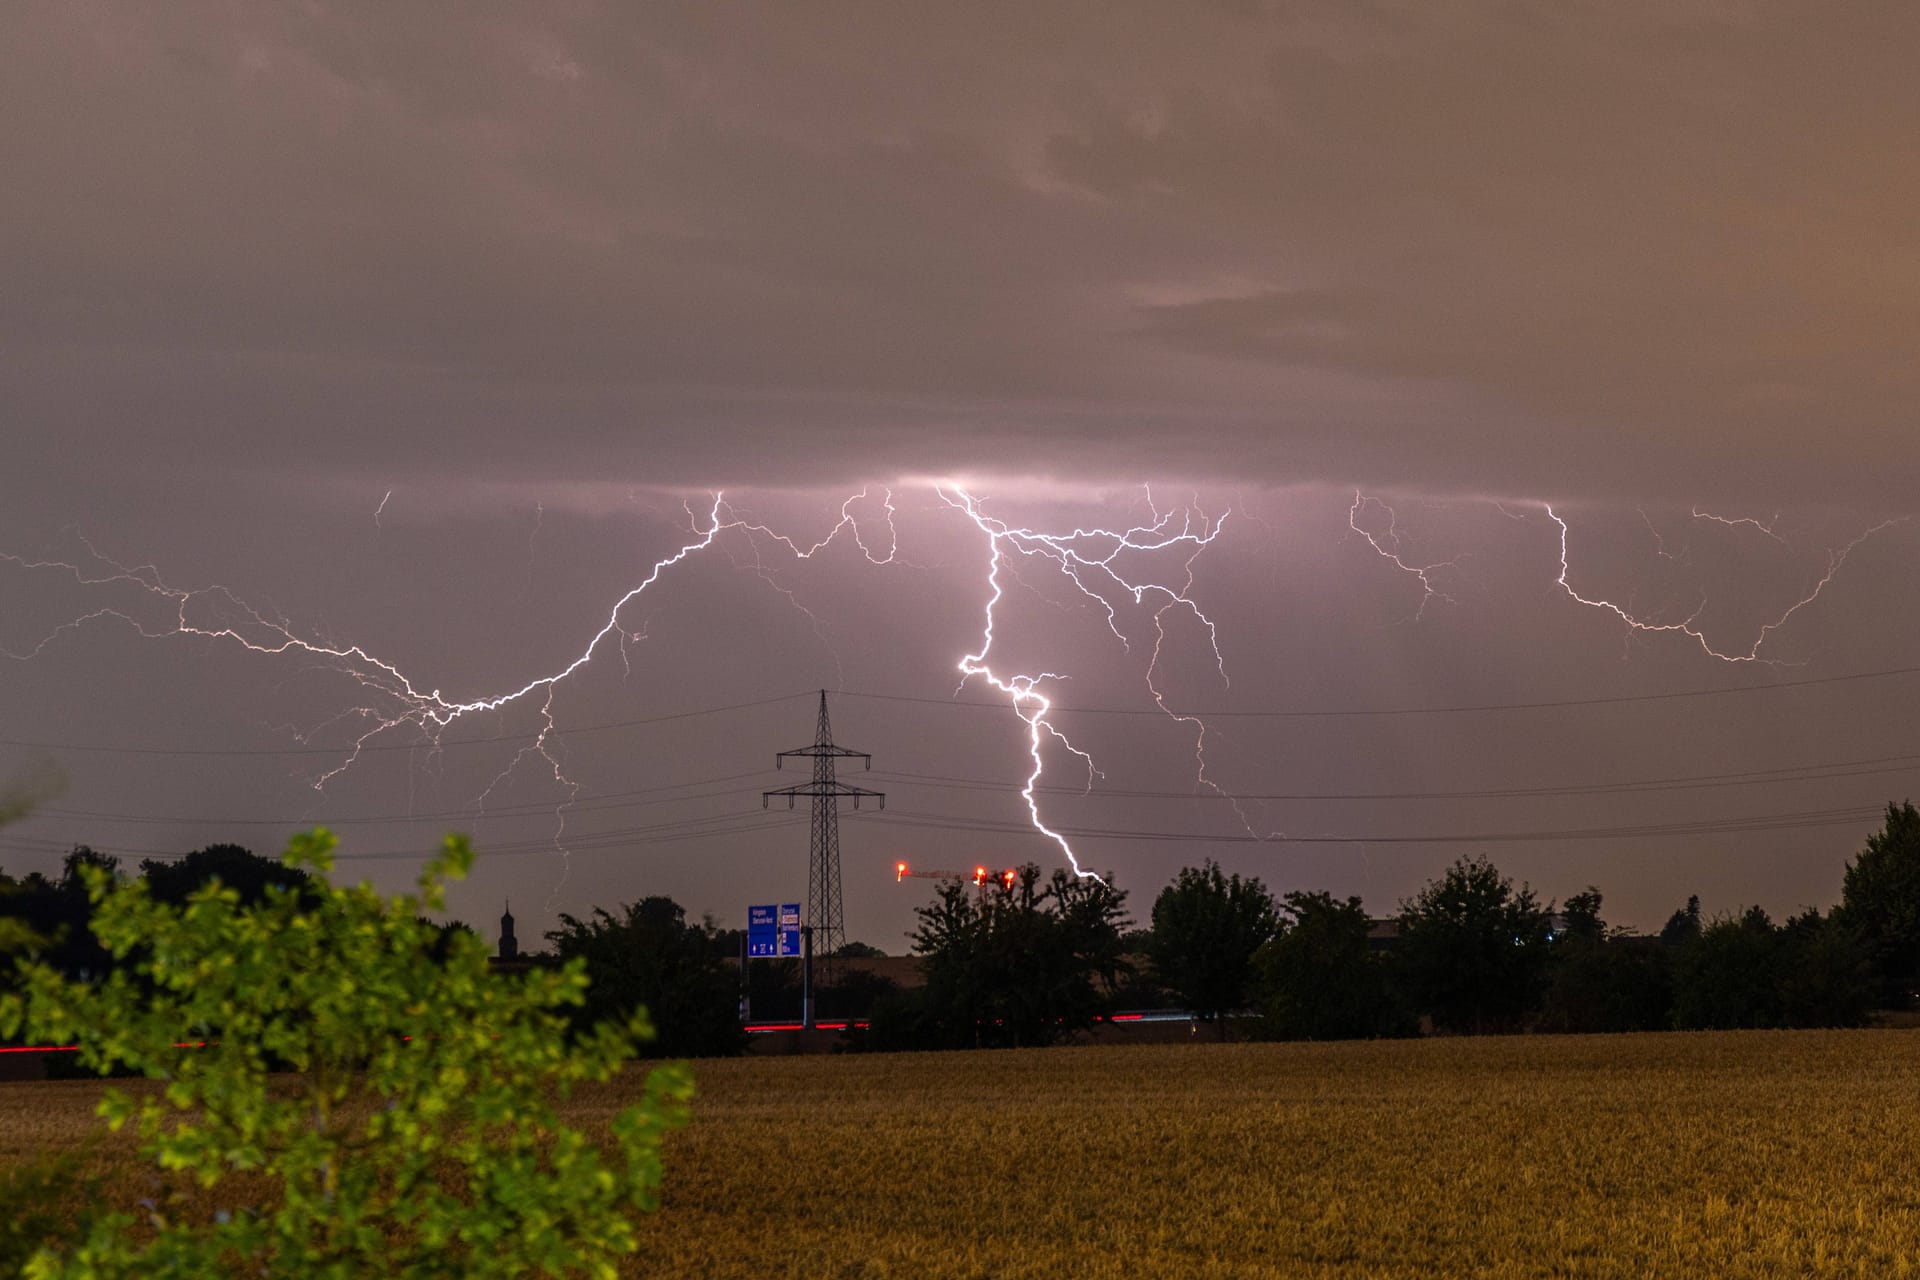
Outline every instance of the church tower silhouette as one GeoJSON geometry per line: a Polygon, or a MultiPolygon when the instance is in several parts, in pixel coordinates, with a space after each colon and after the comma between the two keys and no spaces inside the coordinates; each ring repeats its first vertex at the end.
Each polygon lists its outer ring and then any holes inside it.
{"type": "Polygon", "coordinates": [[[517,942],[514,931],[514,918],[511,913],[509,901],[500,922],[500,933],[498,947],[498,960],[503,961],[511,961],[517,959],[517,942]]]}

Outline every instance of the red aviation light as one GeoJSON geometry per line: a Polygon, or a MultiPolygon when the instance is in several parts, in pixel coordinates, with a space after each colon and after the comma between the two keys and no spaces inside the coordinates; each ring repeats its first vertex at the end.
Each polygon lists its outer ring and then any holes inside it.
{"type": "Polygon", "coordinates": [[[896,881],[898,882],[904,879],[908,871],[908,864],[904,861],[900,861],[896,863],[896,881]]]}
{"type": "Polygon", "coordinates": [[[978,866],[975,870],[974,880],[976,884],[983,884],[987,878],[987,869],[983,866],[978,866]]]}

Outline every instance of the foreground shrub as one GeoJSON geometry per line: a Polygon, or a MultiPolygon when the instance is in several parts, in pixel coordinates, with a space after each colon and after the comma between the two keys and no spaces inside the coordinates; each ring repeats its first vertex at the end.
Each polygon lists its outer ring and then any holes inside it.
{"type": "Polygon", "coordinates": [[[77,1157],[73,1153],[47,1154],[0,1173],[0,1276],[10,1277],[22,1274],[29,1260],[50,1242],[71,1244],[84,1236],[89,1218],[87,1208],[98,1195],[98,1178],[84,1175],[77,1157]]]}
{"type": "Polygon", "coordinates": [[[98,1215],[77,1244],[42,1248],[26,1267],[30,1277],[265,1275],[430,1277],[584,1273],[608,1278],[637,1241],[631,1213],[656,1207],[663,1132],[684,1121],[691,1086],[683,1066],[654,1069],[638,1102],[610,1118],[606,1147],[559,1122],[555,1107],[578,1083],[608,1080],[650,1030],[643,1013],[568,1038],[565,1008],[581,1003],[587,981],[579,964],[513,976],[489,974],[484,944],[470,934],[452,937],[436,962],[440,932],[418,912],[444,907],[444,880],[465,875],[473,855],[453,836],[422,876],[419,896],[383,897],[366,884],[340,889],[326,884],[333,838],[320,831],[294,839],[285,862],[315,875],[304,891],[270,886],[252,907],[215,881],[173,907],[96,867],[88,875],[95,933],[118,963],[104,983],[78,984],[40,962],[21,965],[19,993],[0,1001],[0,1031],[80,1044],[80,1061],[102,1073],[124,1063],[160,1083],[137,1097],[110,1089],[98,1109],[114,1129],[133,1124],[161,1188],[137,1216],[117,1207],[98,1215]],[[270,1064],[286,1064],[296,1076],[271,1078],[270,1064]]]}

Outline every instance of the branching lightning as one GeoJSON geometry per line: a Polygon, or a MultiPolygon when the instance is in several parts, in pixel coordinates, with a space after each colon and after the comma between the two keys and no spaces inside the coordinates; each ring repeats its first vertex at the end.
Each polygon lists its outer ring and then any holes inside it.
{"type": "Polygon", "coordinates": [[[1670,552],[1666,546],[1666,540],[1644,509],[1639,509],[1638,513],[1643,523],[1654,540],[1654,550],[1657,557],[1678,563],[1684,562],[1690,553],[1691,547],[1684,547],[1678,552],[1670,552]]]}
{"type": "Polygon", "coordinates": [[[1210,519],[1194,502],[1163,514],[1146,494],[1150,522],[1119,530],[1077,527],[1066,533],[1052,533],[1009,524],[985,512],[982,501],[958,486],[941,486],[935,488],[941,500],[964,515],[988,540],[987,594],[980,647],[960,659],[961,685],[977,677],[1008,696],[1017,715],[1028,725],[1028,754],[1033,764],[1022,790],[1033,826],[1059,846],[1077,876],[1099,878],[1082,866],[1070,842],[1043,820],[1034,791],[1044,772],[1043,732],[1082,760],[1088,771],[1088,786],[1099,773],[1092,759],[1047,718],[1053,703],[1040,689],[1041,682],[1066,678],[1054,672],[999,674],[989,663],[995,637],[996,608],[1003,597],[1001,570],[1013,571],[1014,556],[1042,559],[1054,565],[1073,587],[1100,607],[1108,628],[1125,652],[1132,653],[1132,642],[1120,624],[1118,596],[1142,607],[1152,600],[1153,649],[1147,666],[1146,683],[1156,705],[1174,721],[1194,727],[1197,783],[1226,796],[1206,775],[1206,725],[1197,717],[1171,709],[1155,679],[1166,642],[1166,616],[1175,610],[1189,615],[1204,628],[1222,686],[1229,684],[1215,621],[1192,599],[1195,561],[1220,534],[1228,513],[1210,519]],[[1178,556],[1183,580],[1177,585],[1138,575],[1130,561],[1138,555],[1170,552],[1178,556]]]}
{"type": "MultiPolygon", "coordinates": [[[[137,604],[120,598],[60,622],[11,658],[30,660],[63,636],[96,621],[118,621],[145,638],[194,637],[264,656],[296,655],[355,682],[358,701],[295,735],[303,742],[343,724],[350,742],[309,784],[322,792],[384,734],[407,732],[434,760],[447,728],[464,718],[525,703],[537,718],[533,733],[473,802],[482,813],[520,769],[536,759],[562,796],[553,809],[552,843],[564,861],[555,896],[566,881],[569,813],[583,789],[569,773],[555,702],[560,687],[607,649],[618,650],[623,672],[632,673],[632,648],[648,638],[642,598],[684,563],[715,551],[798,609],[838,665],[828,626],[779,575],[782,566],[812,559],[838,542],[849,541],[870,566],[903,565],[893,490],[872,484],[840,502],[837,520],[814,542],[778,531],[716,492],[703,504],[685,503],[685,533],[618,599],[570,662],[510,689],[473,696],[450,696],[367,649],[300,628],[271,606],[250,603],[225,586],[175,587],[151,564],[128,567],[81,538],[85,556],[37,560],[0,551],[0,561],[28,573],[59,574],[85,589],[129,589],[137,604]]],[[[1191,735],[1194,785],[1228,799],[1249,834],[1261,839],[1240,802],[1208,776],[1209,726],[1201,716],[1175,706],[1164,686],[1179,627],[1198,626],[1222,690],[1231,688],[1218,625],[1196,597],[1197,564],[1225,528],[1231,509],[1210,516],[1196,497],[1163,510],[1150,489],[1112,528],[1075,526],[1064,532],[1015,525],[989,512],[987,501],[955,483],[939,483],[932,493],[986,541],[980,635],[957,662],[960,688],[979,679],[1005,697],[1026,728],[1027,777],[1021,791],[1033,830],[1056,846],[1076,875],[1093,878],[1065,833],[1046,822],[1037,796],[1050,752],[1064,749],[1084,767],[1087,791],[1105,774],[1055,721],[1054,686],[1072,671],[1011,671],[995,630],[1009,609],[1009,581],[1022,582],[1022,565],[1059,578],[1095,609],[1123,654],[1144,656],[1144,683],[1156,709],[1191,735]]],[[[1569,521],[1551,503],[1492,504],[1511,520],[1528,525],[1540,511],[1558,527],[1557,585],[1569,600],[1616,617],[1627,636],[1682,635],[1718,662],[1787,665],[1762,652],[1776,631],[1821,596],[1856,547],[1903,518],[1884,520],[1826,554],[1825,569],[1795,601],[1763,624],[1746,650],[1711,641],[1701,623],[1705,597],[1680,621],[1655,618],[1575,585],[1569,521]]],[[[1451,603],[1441,571],[1458,569],[1462,557],[1423,564],[1407,554],[1393,506],[1356,490],[1347,511],[1348,530],[1423,589],[1416,621],[1435,599],[1451,603]]],[[[1720,516],[1695,506],[1693,520],[1752,530],[1786,547],[1777,516],[1768,521],[1720,516]]],[[[1671,561],[1687,557],[1687,548],[1673,553],[1643,511],[1657,554],[1671,561]]],[[[377,529],[394,491],[388,490],[373,513],[377,529]]],[[[529,571],[542,512],[537,509],[529,546],[529,571]]]]}
{"type": "MultiPolygon", "coordinates": [[[[795,560],[809,560],[846,532],[869,564],[880,566],[898,563],[898,537],[891,491],[882,487],[881,505],[888,536],[885,555],[878,554],[864,539],[852,508],[858,502],[871,499],[873,485],[867,485],[841,503],[839,520],[821,539],[804,548],[792,538],[759,523],[750,523],[726,506],[730,526],[744,529],[784,548],[795,560]]],[[[766,564],[758,538],[748,537],[747,542],[751,558],[745,562],[729,553],[735,565],[756,575],[807,619],[814,635],[835,663],[838,686],[844,688],[846,676],[840,654],[831,639],[825,622],[799,599],[795,592],[777,579],[773,566],[766,564]]],[[[689,526],[698,532],[698,517],[688,508],[689,526]]]]}
{"type": "MultiPolygon", "coordinates": [[[[1896,517],[1876,523],[1840,547],[1827,550],[1827,566],[1808,591],[1769,622],[1761,625],[1751,646],[1745,651],[1719,649],[1712,644],[1697,623],[1708,602],[1704,596],[1689,616],[1678,622],[1653,622],[1610,600],[1585,596],[1570,583],[1569,523],[1546,502],[1540,507],[1559,528],[1559,571],[1556,581],[1569,598],[1583,605],[1614,614],[1624,625],[1630,638],[1633,634],[1677,633],[1694,640],[1707,656],[1729,663],[1758,663],[1771,666],[1796,665],[1761,656],[1761,650],[1770,636],[1802,609],[1817,599],[1830,583],[1853,550],[1880,531],[1904,522],[1907,517],[1896,517]]],[[[1749,524],[1776,541],[1782,541],[1772,529],[1775,520],[1766,524],[1750,519],[1725,519],[1693,508],[1694,517],[1731,526],[1749,524]]]]}
{"type": "Polygon", "coordinates": [[[287,618],[261,611],[222,585],[186,589],[169,584],[153,565],[128,566],[108,557],[84,538],[86,561],[34,559],[0,551],[0,560],[26,571],[64,574],[82,587],[130,586],[161,607],[161,621],[140,617],[122,607],[106,605],[58,624],[25,651],[3,651],[19,661],[35,657],[59,637],[93,621],[114,619],[146,638],[195,637],[233,644],[259,655],[304,654],[355,682],[371,699],[328,718],[326,725],[354,719],[362,726],[338,762],[310,780],[319,792],[358,761],[366,747],[379,736],[408,727],[423,735],[423,743],[436,750],[447,727],[474,713],[499,711],[524,700],[538,705],[539,730],[478,796],[480,808],[529,756],[541,758],[566,796],[555,808],[554,846],[565,860],[566,811],[582,789],[567,773],[552,702],[558,687],[593,660],[611,637],[626,664],[628,643],[645,635],[622,624],[621,614],[676,566],[714,546],[725,534],[736,534],[750,545],[760,575],[798,607],[794,594],[775,581],[758,553],[761,540],[784,546],[798,561],[810,559],[847,533],[871,564],[891,564],[897,544],[891,491],[883,491],[881,506],[887,527],[885,556],[862,535],[853,504],[871,496],[872,485],[845,500],[837,523],[810,547],[734,511],[717,491],[702,516],[689,511],[690,539],[654,563],[639,583],[620,596],[577,656],[564,666],[507,691],[462,699],[447,696],[440,688],[425,689],[398,666],[357,645],[335,643],[298,632],[287,618]]]}
{"type": "Polygon", "coordinates": [[[1441,569],[1458,567],[1456,561],[1449,560],[1420,565],[1413,564],[1402,557],[1396,511],[1385,502],[1356,490],[1348,515],[1349,528],[1365,539],[1378,554],[1403,572],[1417,579],[1422,587],[1423,595],[1414,616],[1416,621],[1423,617],[1429,603],[1437,598],[1448,603],[1454,603],[1451,597],[1437,587],[1430,575],[1441,569]],[[1376,507],[1386,515],[1386,528],[1378,534],[1360,524],[1363,514],[1376,507]]]}
{"type": "Polygon", "coordinates": [[[1780,513],[1776,512],[1770,520],[1764,522],[1748,517],[1740,517],[1730,518],[1704,511],[1695,505],[1690,512],[1694,519],[1712,522],[1731,527],[1750,526],[1782,546],[1789,545],[1774,530],[1779,521],[1780,513]]]}

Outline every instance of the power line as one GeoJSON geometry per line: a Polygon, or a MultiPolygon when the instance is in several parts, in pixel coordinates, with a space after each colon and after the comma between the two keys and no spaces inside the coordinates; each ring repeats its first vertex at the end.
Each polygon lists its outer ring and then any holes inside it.
{"type": "MultiPolygon", "coordinates": [[[[1855,825],[1872,822],[1884,813],[1881,805],[1831,808],[1604,827],[1398,834],[1313,833],[1268,835],[1079,827],[1058,828],[1070,838],[1146,843],[1306,845],[1478,845],[1694,837],[1855,825]]],[[[482,856],[544,855],[557,852],[584,853],[754,833],[797,824],[799,817],[723,814],[703,818],[599,832],[556,845],[551,840],[514,842],[482,847],[482,856]]],[[[889,826],[1029,838],[1036,834],[1029,823],[967,818],[897,809],[876,820],[889,826]]],[[[0,851],[34,854],[65,853],[70,845],[28,837],[0,841],[0,851]]],[[[419,860],[433,855],[434,849],[337,854],[338,861],[419,860]]],[[[170,861],[187,856],[178,850],[119,846],[100,850],[110,854],[170,861]]]]}
{"type": "MultiPolygon", "coordinates": [[[[1810,782],[1903,773],[1920,766],[1920,754],[1904,754],[1712,774],[1683,775],[1601,783],[1526,787],[1357,792],[1204,792],[1102,787],[1092,790],[1066,785],[1036,785],[1035,793],[1078,798],[1191,802],[1358,802],[1549,798],[1619,795],[1810,782]]],[[[319,822],[337,827],[417,822],[475,823],[550,817],[563,810],[569,816],[751,795],[754,790],[733,787],[668,796],[661,793],[730,783],[763,776],[763,772],[748,772],[612,793],[577,802],[553,800],[501,806],[478,812],[466,809],[434,812],[323,817],[311,815],[265,818],[207,818],[103,812],[47,806],[35,809],[31,816],[140,825],[187,826],[305,827],[319,822]]],[[[875,771],[876,779],[932,789],[1019,792],[1026,786],[1022,780],[995,780],[899,771],[875,771]]]]}
{"type": "Polygon", "coordinates": [[[551,801],[516,804],[476,812],[469,809],[436,812],[345,817],[207,818],[155,816],[75,810],[49,806],[37,808],[29,815],[153,825],[256,826],[314,825],[341,826],[433,821],[475,822],[533,817],[551,817],[563,810],[567,815],[654,806],[687,801],[749,795],[750,789],[733,788],[678,796],[659,796],[661,792],[761,777],[763,772],[728,775],[685,783],[613,793],[599,798],[617,803],[551,801]],[[641,801],[622,798],[649,794],[656,798],[641,801]]]}
{"type": "MultiPolygon", "coordinates": [[[[1874,805],[1746,817],[1613,827],[1401,835],[1313,834],[1218,834],[1069,827],[1055,828],[1065,835],[1078,839],[1205,844],[1337,845],[1460,844],[1499,844],[1713,835],[1851,825],[1880,817],[1884,810],[1874,805]]],[[[992,820],[958,820],[939,815],[895,810],[884,820],[887,824],[931,829],[1027,836],[1037,834],[1030,825],[992,820]]]]}
{"type": "MultiPolygon", "coordinates": [[[[1448,705],[1425,707],[1296,709],[1227,708],[1176,712],[1210,719],[1257,718],[1288,719],[1374,718],[1577,708],[1754,694],[1920,675],[1920,666],[1906,666],[1831,676],[1779,681],[1769,684],[1587,698],[1448,705]]],[[[444,751],[527,739],[528,733],[508,733],[446,742],[376,743],[363,746],[268,748],[204,748],[126,747],[95,744],[0,738],[0,746],[40,750],[152,756],[334,756],[402,751],[444,751]]],[[[658,716],[566,727],[559,731],[569,736],[654,725],[779,704],[812,695],[810,691],[658,716]]],[[[980,700],[842,691],[840,696],[874,701],[1000,711],[1010,709],[1006,700],[980,700]]],[[[1166,718],[1168,713],[1157,708],[1073,706],[1055,701],[1054,714],[1166,718]]]]}
{"type": "MultiPolygon", "coordinates": [[[[1781,784],[1902,773],[1920,766],[1920,755],[1901,755],[1720,774],[1689,775],[1619,782],[1555,786],[1367,792],[1204,792],[1100,787],[1093,789],[1063,785],[1035,785],[1035,793],[1074,797],[1212,802],[1256,801],[1337,802],[1575,797],[1709,789],[1774,783],[1781,784]]],[[[883,780],[940,789],[1023,792],[1025,781],[1001,781],[885,771],[875,774],[883,780]]]]}
{"type": "MultiPolygon", "coordinates": [[[[320,755],[334,756],[399,751],[437,751],[523,740],[534,735],[527,732],[461,739],[443,743],[430,740],[406,743],[284,748],[188,748],[128,747],[7,739],[0,739],[0,746],[112,754],[174,756],[297,756],[320,755]]],[[[809,695],[803,692],[658,716],[565,728],[568,736],[659,724],[778,704],[809,695]]],[[[398,722],[418,725],[416,721],[404,720],[398,722]]]]}
{"type": "MultiPolygon", "coordinates": [[[[1840,675],[1780,681],[1769,684],[1587,698],[1417,707],[1258,710],[1241,708],[1202,710],[1174,709],[1174,714],[1210,719],[1231,718],[1366,718],[1574,708],[1750,694],[1905,676],[1920,673],[1919,665],[1840,675]]],[[[842,696],[862,699],[1008,710],[1007,700],[960,700],[873,693],[845,692],[842,696]]],[[[1154,717],[1165,719],[1170,713],[1158,709],[1073,706],[1055,700],[1050,714],[1154,717]]]]}
{"type": "MultiPolygon", "coordinates": [[[[478,851],[481,857],[597,852],[640,844],[660,844],[751,833],[794,826],[799,819],[784,814],[774,817],[756,811],[746,814],[725,814],[694,820],[601,832],[556,844],[551,840],[535,840],[483,845],[478,851]]],[[[15,837],[0,841],[0,852],[65,855],[73,845],[35,837],[15,837]]],[[[409,850],[335,853],[335,861],[419,860],[436,855],[435,847],[409,850]]],[[[114,856],[139,857],[168,862],[181,860],[189,854],[175,848],[159,849],[116,845],[97,848],[102,853],[114,856]]]]}

